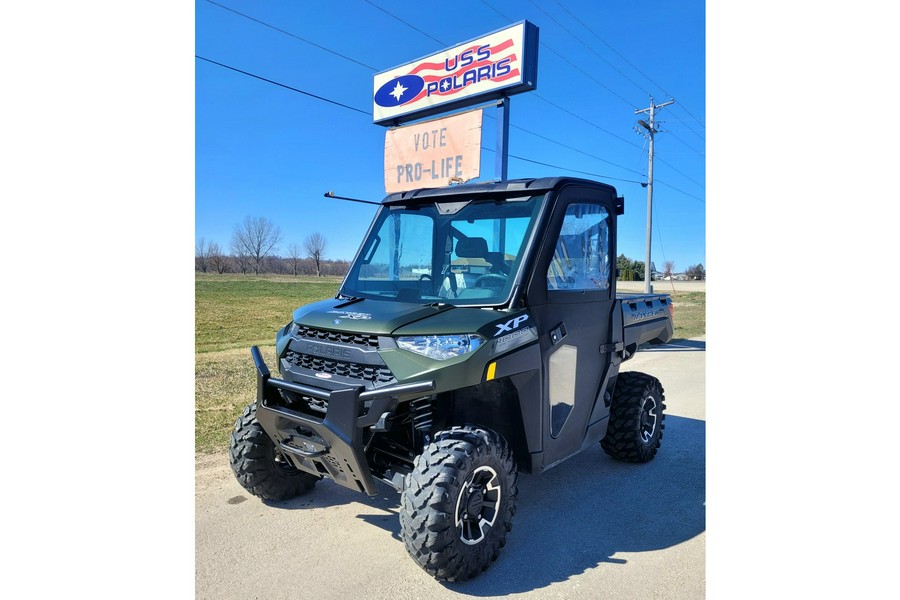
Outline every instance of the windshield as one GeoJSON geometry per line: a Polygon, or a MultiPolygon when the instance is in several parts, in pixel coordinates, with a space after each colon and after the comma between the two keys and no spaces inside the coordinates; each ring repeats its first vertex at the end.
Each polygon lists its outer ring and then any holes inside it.
{"type": "Polygon", "coordinates": [[[467,200],[382,208],[340,291],[344,296],[410,302],[439,302],[457,305],[489,305],[507,303],[544,195],[516,198],[467,200]]]}

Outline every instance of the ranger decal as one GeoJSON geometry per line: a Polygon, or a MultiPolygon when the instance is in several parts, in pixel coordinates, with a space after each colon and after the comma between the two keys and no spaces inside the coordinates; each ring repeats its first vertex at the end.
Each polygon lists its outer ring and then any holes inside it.
{"type": "Polygon", "coordinates": [[[665,309],[661,308],[653,310],[647,310],[640,312],[635,312],[631,313],[632,320],[634,321],[661,316],[665,313],[665,309]]]}

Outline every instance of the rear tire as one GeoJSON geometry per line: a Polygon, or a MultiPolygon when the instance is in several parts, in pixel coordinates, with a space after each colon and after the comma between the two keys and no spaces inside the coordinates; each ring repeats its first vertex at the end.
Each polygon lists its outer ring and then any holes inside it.
{"type": "Polygon", "coordinates": [[[438,433],[434,439],[415,460],[413,470],[405,477],[400,509],[401,537],[410,556],[428,573],[439,580],[456,581],[471,579],[485,570],[496,560],[510,530],[517,500],[517,468],[511,452],[503,438],[495,432],[466,425],[438,433]]]}
{"type": "Polygon", "coordinates": [[[232,435],[229,454],[231,467],[238,481],[248,492],[265,500],[276,501],[289,499],[309,492],[320,478],[297,469],[276,450],[274,443],[256,419],[256,403],[246,407],[236,421],[232,435]]]}
{"type": "Polygon", "coordinates": [[[601,443],[603,450],[612,457],[625,462],[645,463],[653,459],[657,452],[663,436],[665,413],[665,400],[663,388],[659,380],[647,374],[636,372],[623,372],[618,376],[611,404],[609,422],[606,434],[601,443]]]}

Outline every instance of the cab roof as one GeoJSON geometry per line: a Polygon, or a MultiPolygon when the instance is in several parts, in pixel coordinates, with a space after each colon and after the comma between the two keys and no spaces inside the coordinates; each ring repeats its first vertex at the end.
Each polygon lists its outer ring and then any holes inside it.
{"type": "Polygon", "coordinates": [[[391,204],[413,200],[439,199],[443,197],[462,195],[509,195],[519,192],[531,194],[544,192],[559,188],[566,185],[576,185],[595,188],[610,191],[615,195],[615,188],[610,185],[591,180],[572,177],[547,177],[543,178],[530,178],[470,184],[464,184],[435,188],[422,188],[391,194],[382,199],[382,204],[391,204]]]}

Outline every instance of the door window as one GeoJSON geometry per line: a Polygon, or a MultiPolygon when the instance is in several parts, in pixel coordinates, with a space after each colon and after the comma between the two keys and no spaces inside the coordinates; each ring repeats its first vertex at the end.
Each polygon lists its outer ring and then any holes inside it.
{"type": "Polygon", "coordinates": [[[573,203],[568,206],[557,242],[553,258],[548,269],[547,278],[548,290],[593,291],[610,289],[609,225],[609,213],[603,206],[591,204],[573,203]]]}

